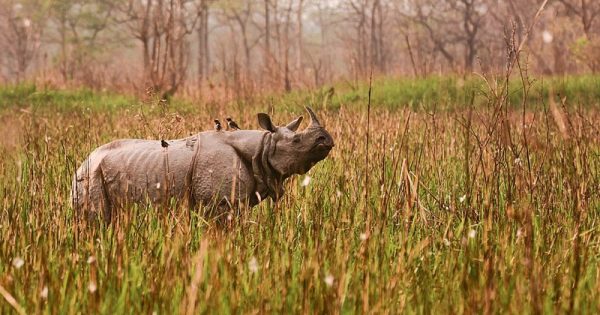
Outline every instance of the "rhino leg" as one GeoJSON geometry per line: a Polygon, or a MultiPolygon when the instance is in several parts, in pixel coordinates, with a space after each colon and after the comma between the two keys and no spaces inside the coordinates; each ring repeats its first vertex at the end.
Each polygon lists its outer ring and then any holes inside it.
{"type": "Polygon", "coordinates": [[[218,202],[213,202],[210,204],[204,206],[204,210],[203,217],[210,220],[215,223],[217,227],[224,228],[230,226],[233,222],[235,217],[237,217],[241,211],[240,208],[240,204],[237,202],[231,203],[227,198],[223,198],[218,202]]]}

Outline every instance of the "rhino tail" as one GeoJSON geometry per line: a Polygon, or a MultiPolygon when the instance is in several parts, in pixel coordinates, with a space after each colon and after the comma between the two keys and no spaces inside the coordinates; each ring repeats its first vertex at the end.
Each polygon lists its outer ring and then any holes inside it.
{"type": "Polygon", "coordinates": [[[100,166],[92,168],[89,157],[77,171],[74,176],[72,182],[71,198],[72,206],[74,210],[76,218],[80,218],[83,215],[85,219],[92,220],[98,219],[98,213],[103,213],[105,221],[110,222],[111,218],[111,212],[109,200],[102,170],[100,166]]]}
{"type": "Polygon", "coordinates": [[[76,216],[87,208],[89,197],[88,190],[89,192],[89,159],[87,159],[75,173],[72,180],[71,199],[72,207],[75,212],[76,216]]]}

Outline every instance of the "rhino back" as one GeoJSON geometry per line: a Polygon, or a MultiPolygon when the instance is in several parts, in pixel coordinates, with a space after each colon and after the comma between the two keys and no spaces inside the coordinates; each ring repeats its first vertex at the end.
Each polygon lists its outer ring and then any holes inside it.
{"type": "Polygon", "coordinates": [[[109,151],[104,153],[100,165],[104,182],[108,196],[112,203],[118,203],[126,201],[143,202],[147,196],[151,202],[162,202],[171,197],[181,197],[185,192],[186,180],[195,150],[195,142],[192,138],[169,141],[169,145],[166,149],[161,146],[160,141],[154,140],[121,140],[108,144],[98,149],[109,151]]]}

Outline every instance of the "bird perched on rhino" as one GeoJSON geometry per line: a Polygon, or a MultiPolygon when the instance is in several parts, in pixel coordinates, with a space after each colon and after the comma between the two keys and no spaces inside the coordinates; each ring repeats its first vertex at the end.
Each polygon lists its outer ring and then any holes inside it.
{"type": "Polygon", "coordinates": [[[220,121],[218,119],[214,119],[214,123],[215,123],[214,127],[216,131],[220,131],[222,130],[222,126],[220,121]]]}
{"type": "Polygon", "coordinates": [[[169,145],[167,141],[163,140],[161,140],[161,145],[163,148],[167,148],[169,145]]]}
{"type": "Polygon", "coordinates": [[[99,214],[109,223],[115,211],[129,209],[125,206],[133,203],[169,206],[171,200],[185,204],[189,208],[196,209],[203,205],[208,218],[223,217],[223,214],[255,206],[267,197],[277,201],[283,196],[285,180],[293,175],[306,173],[317,163],[326,158],[334,146],[333,138],[320,123],[314,112],[307,107],[311,121],[308,127],[302,131],[297,131],[303,119],[302,115],[283,126],[275,125],[268,114],[259,113],[257,117],[262,130],[240,130],[236,132],[201,132],[190,137],[169,141],[169,158],[165,159],[162,149],[153,140],[127,139],[113,141],[94,150],[78,169],[73,179],[71,194],[73,208],[91,219],[97,218],[99,214]]]}
{"type": "Polygon", "coordinates": [[[227,118],[226,118],[228,126],[228,130],[240,130],[240,129],[236,122],[231,119],[233,118],[229,117],[227,118]]]}

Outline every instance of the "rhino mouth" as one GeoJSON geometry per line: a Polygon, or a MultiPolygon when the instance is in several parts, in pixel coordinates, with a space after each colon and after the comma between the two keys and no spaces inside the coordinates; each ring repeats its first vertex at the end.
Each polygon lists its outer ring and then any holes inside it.
{"type": "Polygon", "coordinates": [[[321,161],[325,159],[327,157],[333,146],[329,145],[322,144],[318,144],[314,146],[310,152],[308,162],[306,167],[307,168],[303,171],[306,172],[316,164],[321,161]]]}
{"type": "Polygon", "coordinates": [[[314,146],[311,150],[312,155],[313,155],[321,158],[318,160],[324,159],[329,153],[332,149],[334,145],[332,144],[319,143],[314,146]]]}

